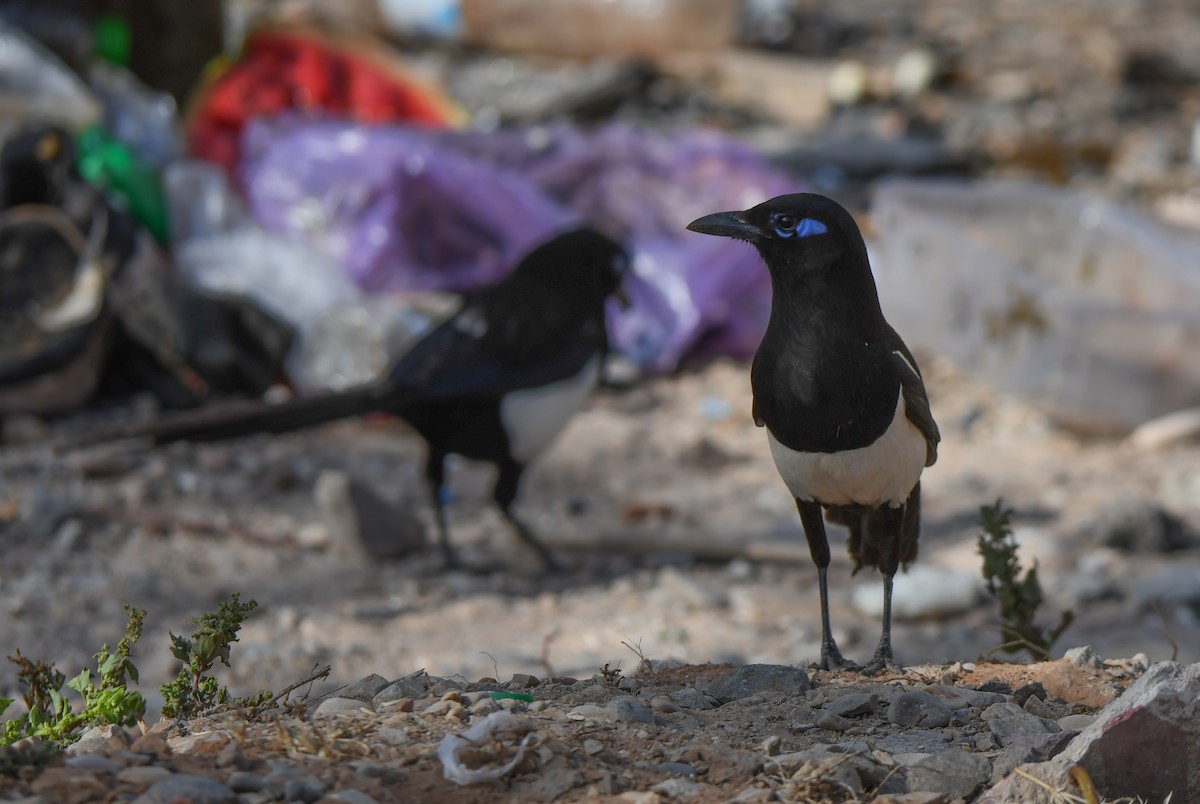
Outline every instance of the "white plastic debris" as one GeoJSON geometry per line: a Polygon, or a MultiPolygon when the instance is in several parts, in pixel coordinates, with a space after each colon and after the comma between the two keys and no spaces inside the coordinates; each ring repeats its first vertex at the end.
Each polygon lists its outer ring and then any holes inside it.
{"type": "Polygon", "coordinates": [[[878,237],[872,262],[885,312],[912,349],[944,355],[999,390],[1019,396],[1068,426],[1091,431],[1125,432],[1150,419],[1200,403],[1200,272],[1196,270],[1200,236],[1163,226],[1139,212],[1079,193],[1030,183],[890,181],[880,185],[871,215],[878,237]]]}
{"type": "Polygon", "coordinates": [[[499,779],[511,771],[524,759],[526,747],[534,735],[532,731],[517,739],[525,729],[521,720],[507,711],[500,711],[492,714],[460,734],[447,734],[440,742],[437,753],[444,766],[444,777],[460,785],[466,785],[499,779]],[[473,758],[488,754],[496,760],[473,768],[467,766],[463,756],[468,753],[473,758]],[[494,764],[510,753],[512,758],[502,764],[494,764]]]}

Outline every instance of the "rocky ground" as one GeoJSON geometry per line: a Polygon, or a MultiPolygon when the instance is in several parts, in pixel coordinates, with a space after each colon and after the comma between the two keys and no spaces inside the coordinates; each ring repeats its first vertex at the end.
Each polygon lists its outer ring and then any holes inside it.
{"type": "MultiPolygon", "coordinates": [[[[809,690],[768,688],[761,699],[723,704],[707,683],[743,664],[804,666],[818,655],[816,581],[791,504],[749,419],[746,366],[727,362],[598,396],[530,474],[520,508],[571,567],[546,576],[487,506],[489,473],[466,462],[454,468],[453,537],[476,572],[440,573],[431,549],[388,562],[370,557],[360,538],[376,525],[420,538],[428,516],[418,478],[421,444],[404,427],[385,421],[343,422],[305,433],[224,444],[147,449],[134,444],[97,448],[48,462],[40,443],[9,449],[4,459],[4,561],[0,573],[3,648],[51,660],[72,674],[102,644],[120,638],[125,601],[150,612],[136,658],[155,722],[156,686],[175,675],[165,636],[236,591],[261,603],[244,628],[222,679],[238,694],[284,687],[327,663],[331,676],[291,696],[320,697],[373,674],[404,685],[409,703],[374,698],[374,712],[314,719],[316,701],[257,725],[242,725],[235,714],[166,732],[226,735],[186,739],[151,765],[217,776],[227,786],[235,769],[287,785],[288,766],[332,789],[347,785],[381,800],[431,799],[450,789],[432,752],[443,735],[481,722],[494,707],[514,706],[539,740],[536,755],[502,781],[455,792],[483,801],[646,791],[662,782],[716,801],[756,788],[806,800],[788,785],[807,758],[823,763],[830,744],[869,745],[854,765],[865,790],[874,791],[897,762],[913,791],[911,761],[952,748],[974,791],[990,781],[1007,746],[991,716],[1034,717],[1047,734],[1085,723],[1065,718],[1093,713],[1151,661],[1199,662],[1196,447],[1185,443],[1151,450],[1124,439],[1080,439],[938,360],[926,359],[931,398],[946,439],[940,460],[926,475],[922,557],[897,584],[896,652],[910,673],[890,680],[812,673],[809,690]],[[1002,495],[1014,508],[1023,562],[1037,561],[1046,595],[1045,625],[1069,607],[1077,616],[1056,649],[1088,644],[1111,664],[999,665],[997,612],[979,577],[977,508],[1002,495]],[[895,697],[926,690],[957,714],[936,732],[896,720],[895,697]],[[715,739],[748,755],[737,761],[697,748],[715,739]],[[515,686],[535,699],[511,705],[486,694],[515,686]],[[756,765],[775,750],[791,757],[787,766],[756,765]],[[862,706],[847,714],[834,700],[852,692],[862,706]],[[1005,698],[1036,680],[1047,694],[1005,698]],[[361,515],[356,528],[344,516],[347,505],[361,515]],[[636,673],[642,656],[659,672],[636,673]]],[[[831,576],[835,633],[848,655],[865,661],[877,639],[879,587],[875,577],[851,577],[837,540],[831,576]]],[[[82,771],[151,782],[155,772],[96,766],[82,771]]],[[[0,691],[14,692],[14,668],[0,668],[0,691]]],[[[9,793],[27,795],[35,788],[9,780],[9,793]]],[[[79,427],[78,421],[56,424],[53,435],[79,427]]],[[[123,753],[117,763],[145,762],[123,753]]]]}

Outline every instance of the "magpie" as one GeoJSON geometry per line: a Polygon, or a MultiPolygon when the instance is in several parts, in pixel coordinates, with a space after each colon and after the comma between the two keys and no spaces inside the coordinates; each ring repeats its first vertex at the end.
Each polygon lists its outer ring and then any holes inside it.
{"type": "Polygon", "coordinates": [[[222,440],[262,432],[278,433],[368,413],[385,413],[404,419],[423,437],[428,447],[424,470],[443,557],[448,568],[461,565],[450,541],[444,510],[445,462],[450,453],[494,465],[498,469],[492,497],[503,517],[551,570],[559,566],[553,555],[512,510],[524,469],[557,436],[598,383],[608,351],[605,309],[608,298],[624,299],[621,284],[629,259],[621,244],[587,227],[564,232],[528,252],[505,280],[466,297],[458,311],[416,343],[380,381],[362,387],[272,405],[254,402],[182,414],[123,431],[118,437],[143,437],[155,442],[222,440]]]}
{"type": "Polygon", "coordinates": [[[768,324],[752,364],[753,420],[766,430],[769,447],[777,469],[794,498],[818,575],[822,634],[820,665],[826,669],[856,666],[839,652],[830,628],[827,577],[830,553],[823,519],[846,526],[855,573],[864,566],[878,567],[883,577],[884,605],[881,637],[872,660],[862,670],[870,675],[895,666],[890,636],[893,577],[899,566],[916,559],[920,513],[920,477],[924,468],[935,464],[940,437],[915,358],[883,315],[862,235],[849,212],[830,198],[802,192],[777,197],[746,210],[706,215],[687,225],[691,231],[748,241],[756,247],[771,277],[772,301],[768,324]]]}

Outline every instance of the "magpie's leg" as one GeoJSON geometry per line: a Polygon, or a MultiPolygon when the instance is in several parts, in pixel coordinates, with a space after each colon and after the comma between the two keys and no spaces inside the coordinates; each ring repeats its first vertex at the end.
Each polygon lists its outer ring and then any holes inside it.
{"type": "Polygon", "coordinates": [[[515,514],[512,510],[512,505],[516,497],[524,467],[512,460],[498,464],[498,476],[493,492],[493,498],[501,513],[512,526],[520,538],[537,552],[547,570],[561,570],[561,565],[549,550],[515,514]]]}
{"type": "Polygon", "coordinates": [[[445,473],[445,465],[446,453],[431,447],[427,456],[425,475],[434,513],[440,548],[443,556],[444,565],[448,569],[459,568],[461,564],[459,557],[450,542],[444,509],[445,473]]]}
{"type": "Polygon", "coordinates": [[[871,512],[870,517],[884,520],[871,525],[877,525],[882,536],[879,546],[879,568],[883,576],[883,609],[881,637],[873,658],[861,671],[866,675],[874,675],[885,669],[896,671],[901,669],[894,661],[891,642],[891,630],[893,579],[899,564],[899,544],[900,532],[905,514],[904,505],[895,508],[885,505],[871,512]]]}
{"type": "Polygon", "coordinates": [[[796,503],[814,563],[817,567],[818,571],[822,634],[820,666],[824,669],[847,668],[857,668],[856,664],[844,658],[841,654],[832,635],[829,612],[827,573],[831,558],[820,504],[796,499],[796,503]]]}

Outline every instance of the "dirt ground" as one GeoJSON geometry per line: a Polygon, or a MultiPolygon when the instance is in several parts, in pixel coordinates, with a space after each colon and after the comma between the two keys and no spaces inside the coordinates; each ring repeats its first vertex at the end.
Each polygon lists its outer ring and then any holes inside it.
{"type": "MultiPolygon", "coordinates": [[[[452,537],[478,572],[438,572],[434,550],[393,562],[369,559],[323,520],[314,490],[323,471],[347,471],[396,503],[396,527],[424,528],[429,513],[419,481],[421,445],[408,430],[390,421],[343,422],[305,433],[220,444],[147,450],[131,445],[43,462],[27,450],[11,449],[3,462],[4,560],[0,572],[0,628],[4,650],[54,660],[62,669],[79,667],[100,644],[120,638],[125,602],[149,611],[137,660],[153,706],[156,686],[174,674],[165,636],[235,591],[260,603],[235,648],[227,682],[237,692],[282,688],[319,664],[332,664],[332,685],[375,673],[391,678],[422,669],[439,677],[506,678],[515,672],[588,677],[606,664],[631,670],[643,656],[694,663],[803,663],[817,658],[819,633],[815,577],[791,502],[774,471],[760,431],[750,423],[747,367],[722,361],[698,371],[599,396],[529,474],[519,506],[535,529],[560,550],[571,569],[544,575],[487,504],[490,473],[466,462],[453,467],[452,537]]],[[[1123,510],[1149,507],[1154,516],[1133,528],[1152,531],[1161,516],[1175,516],[1183,529],[1196,520],[1200,474],[1195,445],[1147,452],[1123,440],[1081,439],[1055,428],[1039,413],[976,383],[947,364],[926,359],[931,399],[945,438],[938,462],[926,475],[922,553],[912,572],[933,568],[942,573],[917,585],[940,587],[978,574],[978,507],[1001,497],[1014,508],[1023,561],[1037,560],[1047,600],[1046,625],[1069,605],[1077,618],[1057,647],[1091,644],[1100,656],[1200,661],[1200,627],[1186,574],[1200,571],[1200,548],[1166,552],[1136,539],[1132,550],[1106,546],[1123,510]]],[[[975,660],[1000,644],[995,606],[987,596],[969,589],[932,616],[898,620],[894,635],[898,659],[907,665],[975,660]]],[[[865,661],[877,638],[878,578],[851,575],[836,534],[831,601],[835,633],[847,655],[865,661]]],[[[0,666],[0,694],[13,691],[13,668],[0,666]]],[[[911,595],[898,585],[898,606],[911,595]]]]}

